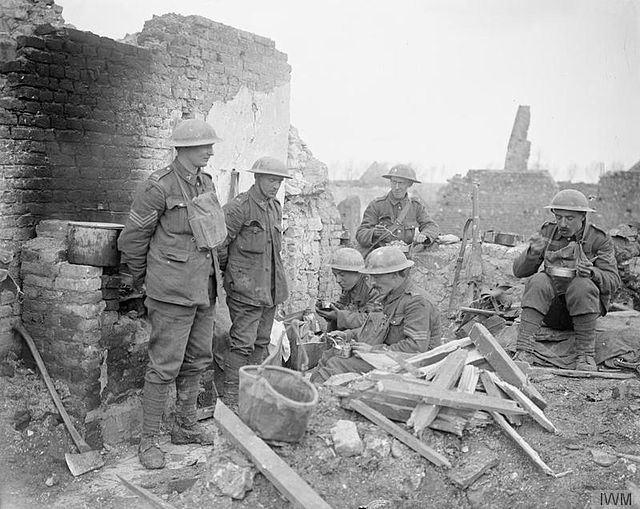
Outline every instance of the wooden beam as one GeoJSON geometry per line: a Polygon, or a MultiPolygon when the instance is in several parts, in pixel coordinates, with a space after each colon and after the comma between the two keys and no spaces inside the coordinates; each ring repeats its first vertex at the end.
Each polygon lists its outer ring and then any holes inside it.
{"type": "Polygon", "coordinates": [[[486,372],[493,382],[508,395],[514,399],[528,412],[530,416],[544,428],[553,433],[557,433],[557,429],[549,419],[544,414],[540,408],[539,408],[517,388],[502,380],[495,374],[491,372],[486,372]]]}
{"type": "Polygon", "coordinates": [[[330,505],[325,501],[263,441],[220,400],[218,400],[214,412],[214,418],[222,430],[232,442],[250,458],[256,466],[293,505],[307,509],[331,509],[330,505]]]}
{"type": "Polygon", "coordinates": [[[451,341],[426,352],[416,354],[405,361],[417,367],[423,367],[437,362],[443,359],[456,350],[469,346],[474,343],[469,337],[451,341]]]}
{"type": "Polygon", "coordinates": [[[532,384],[530,384],[522,370],[518,367],[490,332],[481,324],[476,323],[470,331],[470,336],[476,346],[501,379],[520,389],[543,410],[547,404],[542,396],[532,384]]]}
{"type": "Polygon", "coordinates": [[[387,432],[421,455],[426,459],[436,465],[451,468],[451,464],[446,457],[428,446],[423,442],[413,435],[392,422],[383,415],[371,408],[361,401],[353,400],[350,403],[351,408],[379,426],[387,432]]]}
{"type": "Polygon", "coordinates": [[[399,364],[384,353],[374,352],[358,352],[354,355],[361,359],[370,364],[375,368],[383,371],[392,372],[396,372],[400,370],[399,364]]]}
{"type": "Polygon", "coordinates": [[[446,406],[451,408],[496,411],[502,413],[523,414],[527,414],[515,401],[476,394],[471,394],[448,389],[440,388],[435,385],[429,386],[419,386],[416,384],[405,384],[390,380],[378,382],[378,386],[381,391],[392,395],[403,396],[420,396],[428,404],[439,406],[446,406]]]}
{"type": "MultiPolygon", "coordinates": [[[[462,372],[467,355],[467,350],[458,349],[448,355],[439,369],[431,385],[437,388],[450,389],[456,384],[462,372]]],[[[425,428],[431,424],[439,412],[439,408],[435,405],[423,403],[419,403],[415,408],[407,424],[414,429],[414,433],[418,434],[425,428]]]]}
{"type": "MultiPolygon", "coordinates": [[[[506,399],[505,393],[498,388],[486,371],[481,371],[480,376],[484,388],[487,395],[493,397],[506,399]]],[[[518,425],[518,426],[522,424],[522,416],[511,415],[507,414],[506,417],[510,424],[518,425]]]]}
{"type": "Polygon", "coordinates": [[[157,496],[153,493],[146,489],[136,485],[117,474],[116,476],[124,486],[126,486],[130,491],[143,500],[152,507],[156,509],[175,509],[175,506],[174,506],[157,496]]]}
{"type": "Polygon", "coordinates": [[[543,461],[539,455],[507,422],[503,416],[496,412],[490,412],[493,418],[498,424],[534,462],[544,473],[555,478],[556,476],[555,472],[543,461]]]}
{"type": "Polygon", "coordinates": [[[528,372],[532,374],[543,373],[547,373],[561,376],[579,378],[594,378],[617,379],[627,379],[636,378],[636,374],[628,372],[623,372],[621,371],[617,372],[613,371],[609,372],[605,371],[594,371],[572,370],[556,368],[538,367],[531,367],[528,372]]]}

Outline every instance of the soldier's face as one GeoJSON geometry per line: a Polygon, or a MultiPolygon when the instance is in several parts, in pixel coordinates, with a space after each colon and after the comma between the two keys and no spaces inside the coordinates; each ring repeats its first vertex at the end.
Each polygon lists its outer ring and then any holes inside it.
{"type": "Polygon", "coordinates": [[[577,233],[583,226],[584,220],[586,214],[581,212],[554,209],[553,211],[558,227],[558,231],[561,236],[566,238],[571,237],[577,233]]]}
{"type": "Polygon", "coordinates": [[[372,288],[378,292],[381,297],[385,297],[402,284],[404,280],[398,272],[387,274],[373,274],[369,275],[372,288]]]}
{"type": "Polygon", "coordinates": [[[191,147],[181,147],[180,152],[186,162],[196,168],[201,168],[206,166],[209,160],[214,155],[213,144],[203,145],[191,147]]]}
{"type": "Polygon", "coordinates": [[[361,275],[357,272],[346,271],[335,269],[333,269],[333,273],[336,280],[339,285],[343,291],[347,291],[352,289],[357,283],[361,275]]]}
{"type": "Polygon", "coordinates": [[[271,199],[275,198],[282,182],[283,178],[278,176],[270,175],[264,175],[256,174],[256,184],[259,189],[266,197],[271,199]]]}
{"type": "Polygon", "coordinates": [[[394,198],[399,199],[405,196],[409,187],[412,185],[412,182],[406,179],[397,177],[391,177],[390,180],[391,191],[394,198]]]}

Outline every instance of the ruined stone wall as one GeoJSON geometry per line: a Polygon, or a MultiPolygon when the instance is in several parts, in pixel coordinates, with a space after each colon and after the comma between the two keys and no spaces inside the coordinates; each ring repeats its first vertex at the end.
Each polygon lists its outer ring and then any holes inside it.
{"type": "MultiPolygon", "coordinates": [[[[62,26],[59,9],[49,1],[15,0],[2,4],[2,26],[12,29],[3,34],[6,43],[0,59],[0,170],[4,178],[0,182],[0,247],[20,254],[20,244],[34,235],[34,227],[41,219],[62,219],[123,222],[128,212],[135,187],[152,172],[169,162],[173,154],[167,143],[172,128],[180,118],[203,118],[213,125],[224,140],[206,171],[213,173],[222,202],[228,197],[228,178],[231,168],[246,169],[258,156],[269,155],[285,159],[288,145],[290,68],[283,53],[277,51],[273,41],[196,16],[183,17],[172,14],[153,18],[130,45],[62,26]]],[[[12,341],[10,328],[0,330],[0,353],[12,341]]],[[[20,261],[17,255],[10,268],[16,278],[20,261]]],[[[250,182],[245,171],[239,189],[246,189],[250,182]]]]}
{"type": "Polygon", "coordinates": [[[602,222],[603,226],[610,228],[623,223],[629,223],[640,222],[640,172],[634,171],[624,171],[620,172],[608,173],[602,176],[599,181],[597,197],[595,203],[595,207],[599,212],[602,217],[602,222]]]}
{"type": "Polygon", "coordinates": [[[326,165],[314,158],[311,152],[292,126],[290,134],[288,165],[292,170],[293,178],[286,182],[285,201],[283,209],[284,225],[283,249],[285,270],[289,278],[290,297],[285,306],[285,312],[290,313],[314,305],[317,299],[335,299],[339,293],[328,264],[332,253],[339,245],[342,228],[340,215],[331,194],[327,189],[328,173],[326,165]]]}
{"type": "Polygon", "coordinates": [[[558,186],[547,171],[510,172],[501,170],[471,170],[463,177],[457,176],[449,180],[447,185],[442,189],[439,195],[435,219],[444,233],[451,233],[460,236],[466,219],[472,216],[472,207],[471,196],[473,181],[479,182],[479,198],[480,228],[484,231],[490,230],[515,233],[527,237],[539,229],[543,222],[551,218],[544,208],[558,191],[558,186]]]}

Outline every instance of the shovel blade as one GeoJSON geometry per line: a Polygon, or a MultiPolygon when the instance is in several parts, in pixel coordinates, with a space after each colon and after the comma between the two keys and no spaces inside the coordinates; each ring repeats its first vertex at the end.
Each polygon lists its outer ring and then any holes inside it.
{"type": "Polygon", "coordinates": [[[73,476],[78,476],[93,470],[99,469],[104,465],[104,461],[99,451],[89,451],[77,454],[65,453],[65,459],[69,469],[73,476]]]}

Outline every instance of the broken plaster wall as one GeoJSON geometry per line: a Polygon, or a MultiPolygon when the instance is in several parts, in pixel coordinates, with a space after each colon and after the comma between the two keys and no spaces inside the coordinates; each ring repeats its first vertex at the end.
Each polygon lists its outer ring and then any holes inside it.
{"type": "MultiPolygon", "coordinates": [[[[0,169],[4,178],[0,181],[0,241],[10,243],[19,255],[21,244],[34,237],[35,226],[46,219],[125,222],[135,187],[153,171],[165,165],[173,156],[167,141],[172,128],[181,116],[208,119],[233,150],[219,150],[209,170],[244,166],[258,154],[285,158],[287,153],[289,117],[289,65],[273,41],[196,16],[171,15],[154,17],[130,45],[89,33],[50,24],[34,26],[27,36],[23,32],[15,38],[15,51],[0,61],[0,169]]],[[[73,323],[89,326],[73,314],[57,308],[48,322],[42,309],[46,287],[57,283],[54,275],[45,281],[34,262],[24,267],[24,274],[30,274],[25,306],[29,310],[27,324],[47,364],[61,379],[76,385],[78,394],[82,394],[81,382],[65,362],[65,348],[73,353],[80,350],[81,335],[67,334],[73,323]],[[66,341],[51,348],[53,337],[66,337],[66,341]]],[[[91,361],[83,383],[92,396],[86,400],[93,407],[98,386],[112,399],[130,388],[115,383],[127,372],[132,385],[141,386],[142,361],[139,355],[128,355],[130,365],[110,366],[113,383],[103,380],[95,364],[105,356],[117,363],[127,359],[127,352],[120,356],[109,337],[92,337],[91,361]]],[[[0,354],[17,348],[10,326],[12,315],[0,319],[0,354]]],[[[89,285],[94,299],[98,274],[93,274],[77,288],[89,285]]],[[[11,273],[19,279],[20,256],[16,257],[11,273]]],[[[228,192],[220,178],[218,191],[223,200],[228,192]]],[[[94,318],[100,320],[108,310],[96,310],[94,318]]],[[[21,310],[8,307],[8,314],[17,315],[21,310]]],[[[121,333],[130,336],[138,334],[135,330],[121,333]]]]}

